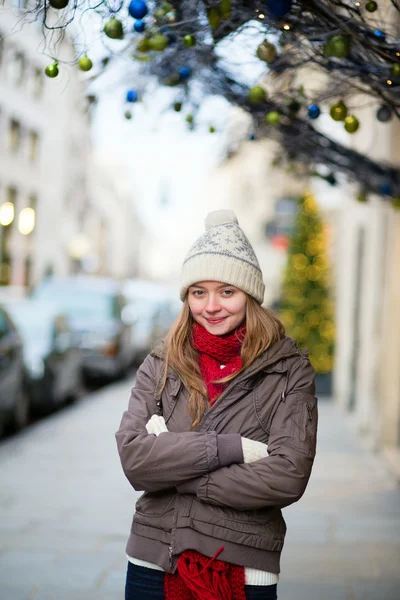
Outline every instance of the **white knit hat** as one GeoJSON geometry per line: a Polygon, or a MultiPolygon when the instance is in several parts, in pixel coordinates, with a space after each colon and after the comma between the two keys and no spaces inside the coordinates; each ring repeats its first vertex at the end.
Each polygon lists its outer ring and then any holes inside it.
{"type": "Polygon", "coordinates": [[[235,213],[231,210],[217,210],[208,214],[205,221],[206,232],[198,238],[189,251],[182,267],[180,297],[183,302],[190,286],[201,281],[216,281],[233,285],[253,297],[261,305],[263,301],[265,288],[260,267],[257,258],[249,241],[240,227],[235,213]]]}

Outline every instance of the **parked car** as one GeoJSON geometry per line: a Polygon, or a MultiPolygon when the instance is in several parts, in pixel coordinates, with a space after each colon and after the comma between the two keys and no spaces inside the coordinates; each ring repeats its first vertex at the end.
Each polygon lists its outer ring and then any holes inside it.
{"type": "Polygon", "coordinates": [[[131,334],[131,326],[122,319],[122,314],[125,304],[125,300],[119,283],[111,279],[89,276],[78,275],[67,277],[51,277],[46,279],[33,290],[32,298],[54,302],[68,318],[71,328],[74,332],[76,341],[82,351],[84,373],[88,378],[115,379],[125,375],[128,371],[132,363],[133,353],[131,334]]]}
{"type": "Polygon", "coordinates": [[[124,310],[123,316],[126,322],[130,323],[132,327],[132,342],[134,354],[134,365],[140,364],[158,340],[165,336],[179,312],[180,306],[179,295],[175,288],[159,282],[132,279],[124,282],[123,290],[128,303],[124,310]]]}
{"type": "Polygon", "coordinates": [[[23,350],[26,378],[26,386],[30,397],[32,411],[38,414],[45,414],[78,397],[82,391],[82,375],[81,352],[74,339],[66,317],[60,313],[58,308],[53,304],[36,300],[27,299],[12,302],[6,305],[23,340],[23,350]]]}
{"type": "Polygon", "coordinates": [[[24,385],[25,381],[24,372],[23,349],[22,339],[10,316],[4,308],[0,306],[0,438],[8,428],[16,430],[21,429],[27,424],[29,417],[29,398],[24,385]]]}

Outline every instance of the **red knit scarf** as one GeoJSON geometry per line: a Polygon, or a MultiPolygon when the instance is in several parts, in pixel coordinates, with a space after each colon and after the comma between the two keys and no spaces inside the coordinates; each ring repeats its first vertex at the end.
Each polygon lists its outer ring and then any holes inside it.
{"type": "MultiPolygon", "coordinates": [[[[217,560],[218,555],[224,550],[222,546],[211,559],[197,552],[189,550],[182,553],[178,560],[176,574],[166,574],[164,588],[166,600],[246,600],[244,588],[245,583],[244,568],[217,560]]],[[[199,353],[199,366],[208,391],[210,406],[214,403],[227,384],[216,384],[211,382],[233,374],[243,366],[240,354],[242,344],[246,331],[246,325],[241,326],[226,336],[217,336],[210,333],[200,325],[196,323],[193,327],[192,341],[194,346],[199,353]]]]}

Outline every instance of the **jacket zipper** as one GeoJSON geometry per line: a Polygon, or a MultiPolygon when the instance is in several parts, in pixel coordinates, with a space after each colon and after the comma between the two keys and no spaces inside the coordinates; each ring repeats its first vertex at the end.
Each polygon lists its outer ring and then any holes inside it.
{"type": "Polygon", "coordinates": [[[173,556],[173,550],[172,546],[169,546],[168,550],[169,560],[169,566],[170,570],[172,570],[173,556]]]}

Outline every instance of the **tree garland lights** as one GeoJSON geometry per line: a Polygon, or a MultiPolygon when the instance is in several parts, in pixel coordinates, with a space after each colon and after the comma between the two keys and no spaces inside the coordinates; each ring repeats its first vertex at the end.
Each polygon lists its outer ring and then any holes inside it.
{"type": "MultiPolygon", "coordinates": [[[[105,63],[111,64],[114,53],[123,53],[139,61],[142,72],[156,77],[161,84],[180,87],[186,103],[190,106],[195,81],[197,95],[200,86],[203,95],[218,94],[250,113],[253,121],[252,138],[273,137],[279,141],[289,163],[317,164],[323,164],[333,171],[339,171],[358,181],[364,193],[376,193],[392,200],[395,207],[400,196],[400,171],[393,166],[378,163],[330,139],[315,127],[322,112],[341,123],[348,134],[354,135],[363,124],[356,112],[360,97],[377,106],[376,119],[385,124],[400,114],[400,2],[396,0],[265,0],[192,0],[158,1],[132,0],[127,4],[118,0],[100,0],[94,4],[81,0],[37,0],[37,5],[26,13],[42,19],[44,34],[66,28],[88,10],[94,11],[101,16],[103,41],[112,40],[105,63]],[[234,44],[236,36],[245,34],[249,46],[260,30],[265,32],[265,40],[254,44],[254,57],[265,64],[265,76],[260,84],[249,88],[233,76],[219,54],[219,43],[228,39],[234,44]],[[323,73],[326,84],[311,92],[290,83],[294,75],[313,72],[323,73]]],[[[55,49],[53,63],[45,70],[48,77],[56,77],[62,66],[55,49]]],[[[77,63],[82,70],[89,71],[93,63],[86,54],[77,63]]],[[[196,125],[193,110],[185,117],[191,129],[196,125]]]]}

